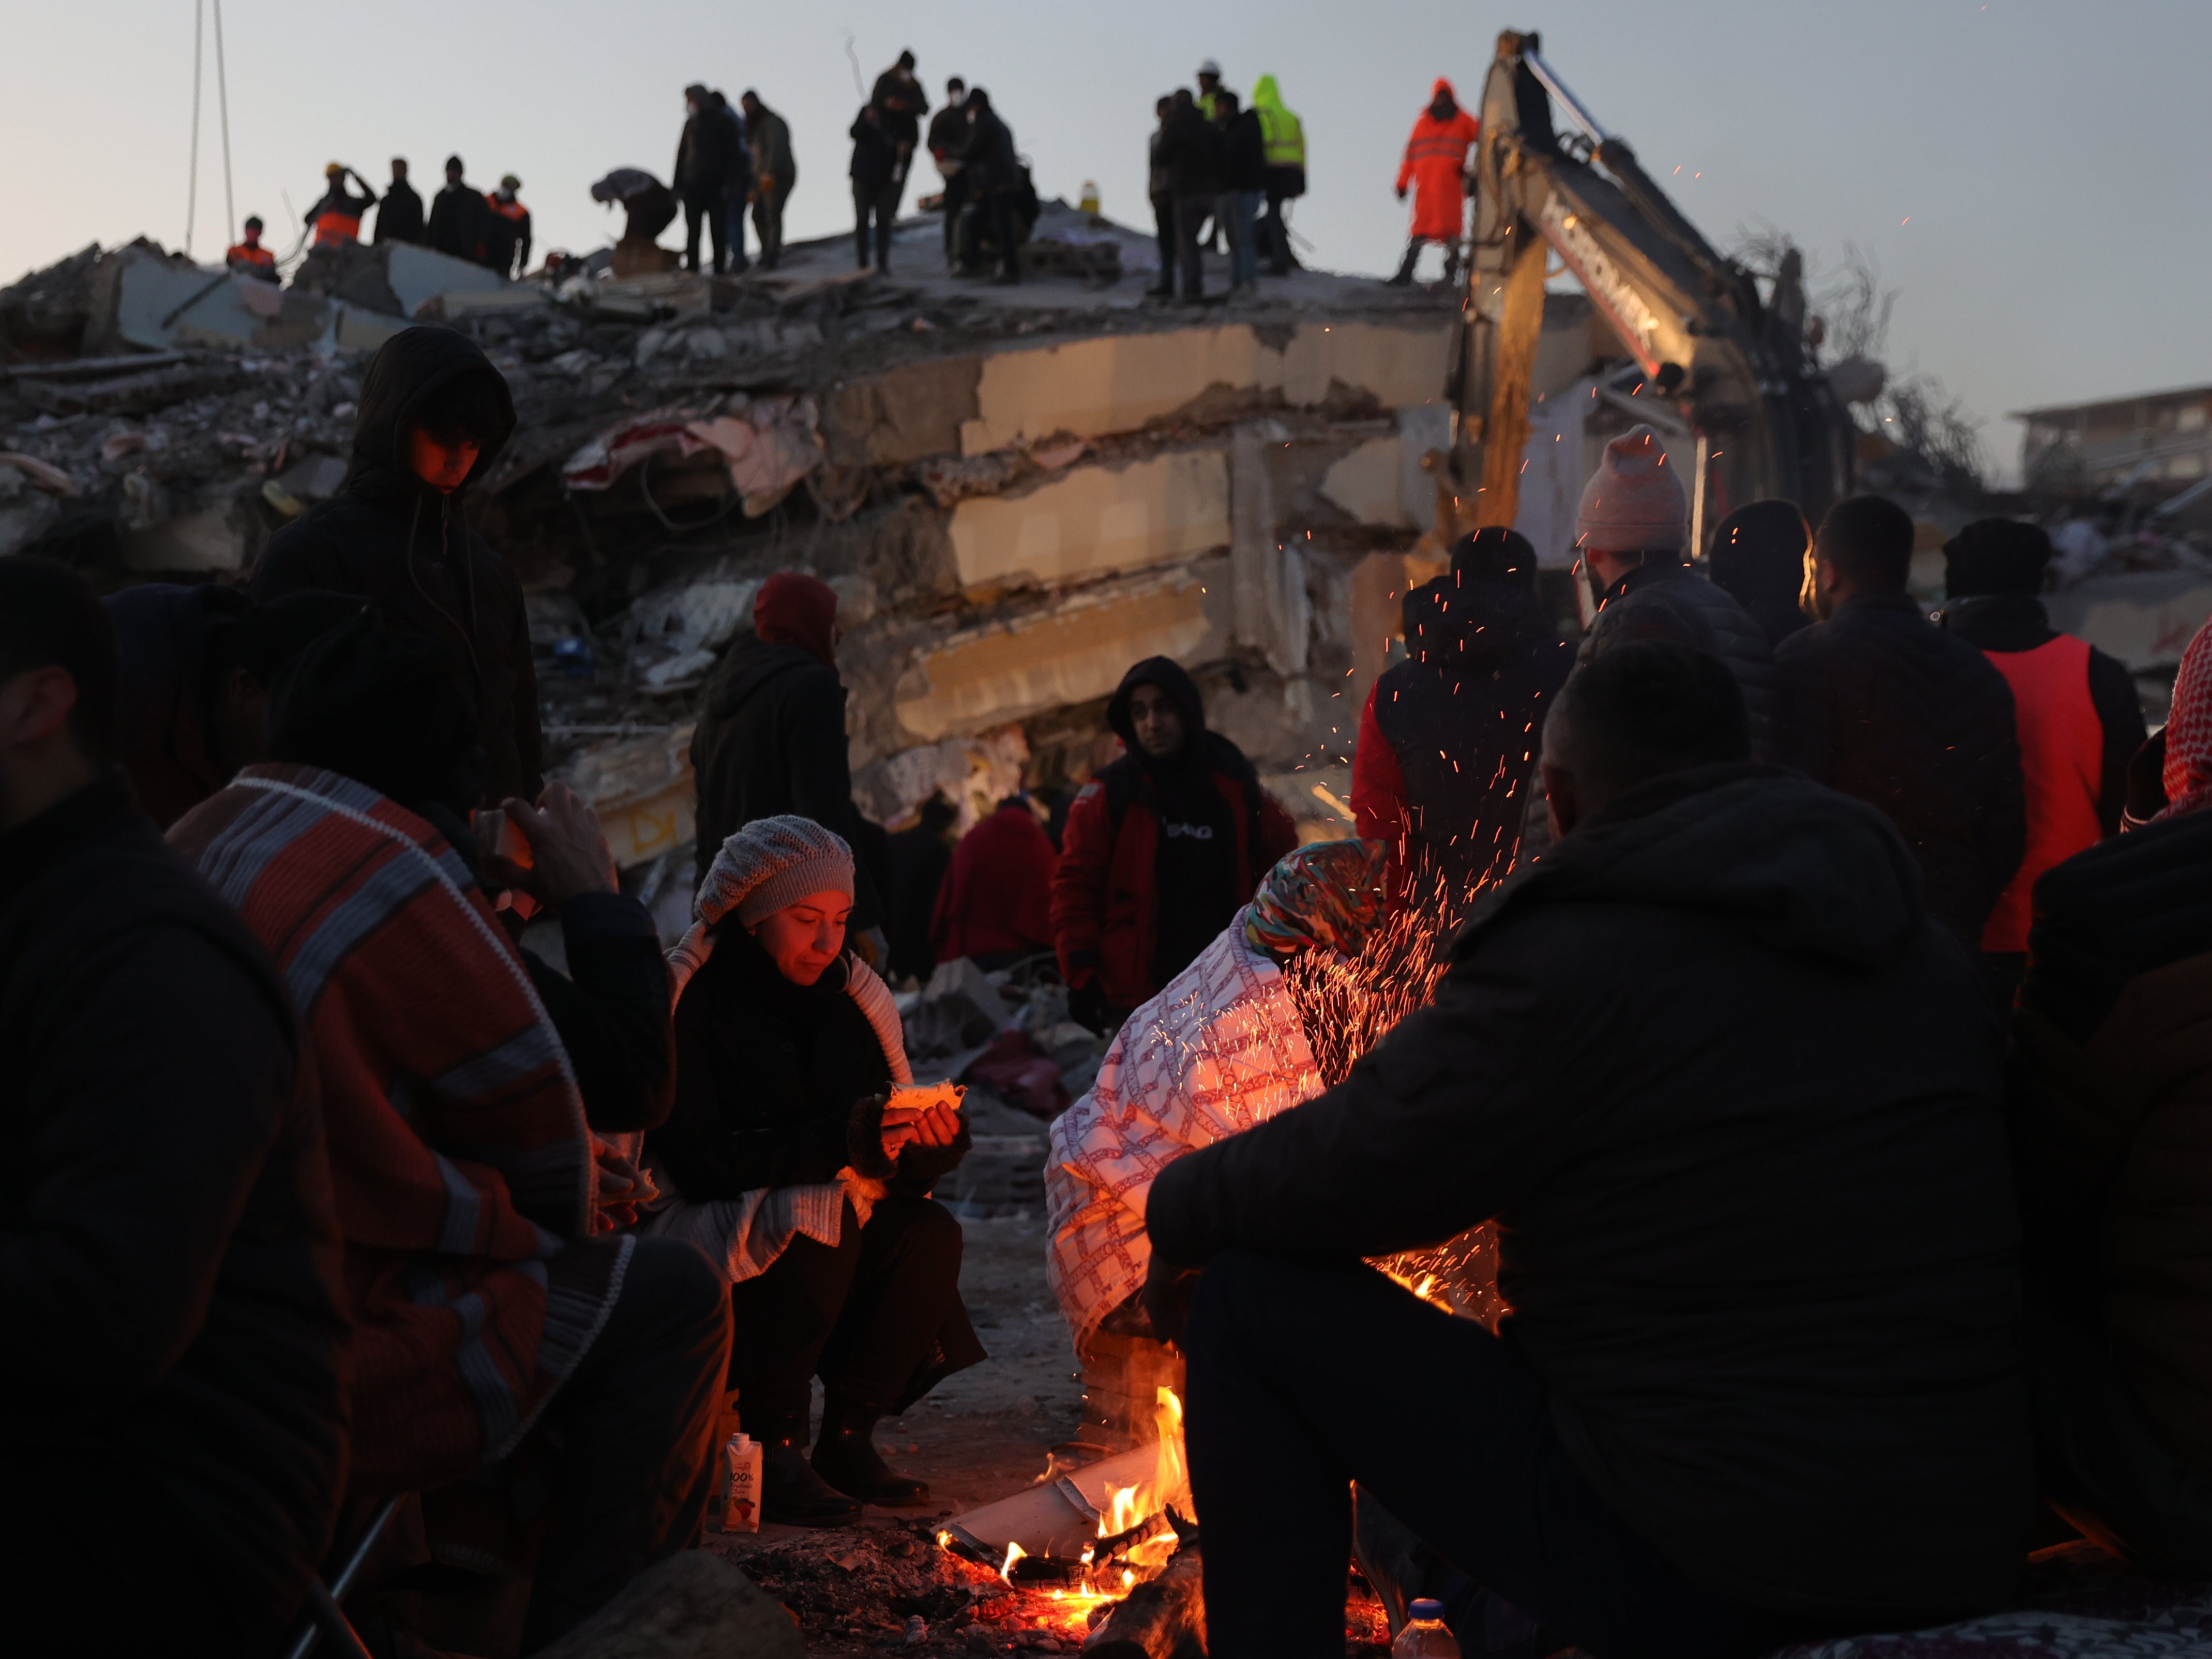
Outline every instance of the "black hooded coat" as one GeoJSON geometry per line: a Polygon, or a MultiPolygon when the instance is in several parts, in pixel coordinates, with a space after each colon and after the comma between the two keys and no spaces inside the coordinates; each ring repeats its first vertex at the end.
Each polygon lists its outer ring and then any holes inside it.
{"type": "Polygon", "coordinates": [[[1918,866],[1880,813],[1789,772],[1739,763],[1661,776],[1617,800],[1499,889],[1461,934],[1433,1005],[1405,1018],[1332,1090],[1264,1123],[1170,1163],[1152,1187],[1146,1225],[1158,1261],[1197,1266],[1231,1245],[1314,1262],[1369,1257],[1439,1243],[1486,1218],[1499,1223],[1499,1289],[1512,1310],[1502,1330],[1548,1384],[1563,1445],[1610,1508],[1697,1583],[1738,1604],[1850,1629],[1905,1629],[1998,1606],[2021,1572],[2034,1499],[2019,1323],[2018,1225],[2002,1109],[2002,1035],[1972,957],[1922,912],[1918,866]]]}
{"type": "Polygon", "coordinates": [[[1359,836],[1401,843],[1401,859],[1426,866],[1456,895],[1510,866],[1516,851],[1546,711],[1573,665],[1573,648],[1557,636],[1538,603],[1519,586],[1457,571],[1414,588],[1403,603],[1404,627],[1414,659],[1395,665],[1377,679],[1364,712],[1354,760],[1352,802],[1359,836]]]}
{"type": "Polygon", "coordinates": [[[380,349],[367,375],[360,402],[350,469],[342,492],[271,538],[251,581],[252,596],[264,604],[300,589],[330,589],[373,601],[391,626],[441,641],[459,653],[468,669],[479,717],[489,802],[511,795],[534,800],[544,785],[538,692],[522,592],[511,565],[466,523],[460,501],[469,483],[487,475],[514,428],[514,406],[504,380],[473,342],[448,329],[420,325],[400,332],[380,349]],[[448,496],[418,478],[409,462],[407,432],[434,393],[471,374],[489,377],[501,415],[496,432],[487,434],[469,478],[448,496]]]}
{"type": "Polygon", "coordinates": [[[1766,633],[1733,596],[1668,553],[1653,553],[1649,562],[1628,571],[1605,592],[1598,615],[1577,648],[1577,662],[1588,662],[1608,648],[1639,639],[1665,639],[1716,657],[1729,668],[1743,694],[1749,716],[1754,757],[1765,760],[1773,756],[1778,716],[1773,651],[1766,633]]]}
{"type": "Polygon", "coordinates": [[[836,668],[805,647],[746,634],[731,646],[705,685],[690,754],[696,781],[696,842],[699,870],[705,871],[730,834],[757,818],[787,814],[808,818],[840,835],[854,852],[855,903],[848,926],[852,933],[882,925],[884,908],[870,862],[872,841],[853,799],[845,724],[846,690],[836,668]]]}
{"type": "Polygon", "coordinates": [[[1131,667],[1108,706],[1108,722],[1127,751],[1079,791],[1069,812],[1052,885],[1051,921],[1063,973],[1073,988],[1100,981],[1110,1006],[1133,1009],[1190,963],[1250,899],[1261,877],[1297,843],[1296,823],[1264,790],[1250,762],[1230,738],[1206,728],[1202,697],[1191,677],[1170,658],[1155,657],[1131,667]],[[1182,718],[1185,738],[1176,755],[1155,760],[1138,744],[1130,714],[1131,696],[1140,684],[1154,684],[1171,697],[1182,718]]]}

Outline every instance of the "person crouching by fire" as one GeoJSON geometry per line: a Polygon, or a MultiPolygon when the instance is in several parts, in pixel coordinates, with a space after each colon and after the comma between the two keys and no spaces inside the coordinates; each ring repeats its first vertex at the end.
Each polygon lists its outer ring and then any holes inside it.
{"type": "Polygon", "coordinates": [[[1431,1005],[1404,1019],[1328,1092],[1162,1169],[1148,1198],[1150,1318],[1187,1353],[1188,1458],[1204,1532],[1209,1651],[1218,1659],[1297,1659],[1341,1653],[1352,1480],[1462,1572],[1446,1601],[1462,1618],[1480,1587],[1528,1615],[1548,1638],[1534,1650],[1726,1659],[1830,1632],[1916,1628],[1999,1606],[2020,1573],[2035,1494],[2018,1322],[2018,1231],[2001,1107],[2002,1041],[1973,962],[1923,911],[1914,854],[1881,813],[1793,774],[1753,764],[1745,699],[1720,660],[1668,641],[1624,643],[1577,670],[1547,715],[1540,764],[1559,842],[1468,923],[1431,1005]],[[1513,1310],[1497,1335],[1427,1305],[1358,1261],[1498,1222],[1500,1289],[1513,1310]]]}
{"type": "Polygon", "coordinates": [[[927,1193],[965,1157],[971,1133],[954,1100],[916,1098],[897,1014],[884,983],[846,945],[856,881],[852,851],[842,836],[804,817],[758,817],[726,837],[699,889],[695,925],[671,954],[678,1059],[677,1097],[667,1122],[646,1139],[658,1178],[680,1196],[652,1223],[652,1231],[693,1242],[730,1282],[735,1333],[729,1375],[744,1431],[763,1445],[762,1518],[786,1524],[828,1527],[857,1520],[862,1502],[907,1507],[927,1501],[927,1486],[889,1468],[872,1441],[878,1417],[904,1411],[944,1378],[986,1358],[958,1296],[962,1228],[927,1193]],[[812,1378],[821,1376],[827,1392],[820,1437],[807,1457],[812,1378]]]}

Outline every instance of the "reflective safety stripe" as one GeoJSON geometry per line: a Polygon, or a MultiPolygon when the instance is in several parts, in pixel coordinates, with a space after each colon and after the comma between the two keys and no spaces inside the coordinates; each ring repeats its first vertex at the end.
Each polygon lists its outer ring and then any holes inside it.
{"type": "Polygon", "coordinates": [[[361,220],[359,216],[337,210],[327,210],[317,216],[315,222],[315,245],[359,240],[361,220]]]}

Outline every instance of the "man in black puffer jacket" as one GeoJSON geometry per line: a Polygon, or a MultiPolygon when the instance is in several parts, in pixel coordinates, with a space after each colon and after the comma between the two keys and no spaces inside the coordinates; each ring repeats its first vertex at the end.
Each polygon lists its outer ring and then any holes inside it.
{"type": "Polygon", "coordinates": [[[1586,664],[1610,647],[1634,640],[1665,638],[1716,656],[1727,664],[1742,691],[1750,719],[1753,757],[1766,760],[1772,753],[1776,715],[1772,652],[1765,632],[1735,598],[1695,573],[1685,562],[1687,501],[1652,428],[1639,424],[1608,444],[1599,470],[1585,485],[1578,510],[1577,545],[1599,612],[1579,647],[1577,661],[1586,664]]]}
{"type": "Polygon", "coordinates": [[[1882,811],[1912,847],[1926,880],[1926,908],[1970,950],[1978,950],[1990,910],[2019,866],[2025,842],[2025,811],[2012,696],[2002,678],[1972,646],[1936,626],[1905,591],[1913,542],[1912,521],[1902,508],[1880,496],[1864,495],[1839,503],[1826,514],[1814,544],[1817,604],[1824,620],[1787,638],[1776,652],[1783,706],[1778,760],[1882,811]]]}
{"type": "Polygon", "coordinates": [[[1571,667],[1572,650],[1558,637],[1532,595],[1536,559],[1528,541],[1510,530],[1490,527],[1455,545],[1449,573],[1414,589],[1404,601],[1405,635],[1413,660],[1395,665],[1379,678],[1362,712],[1351,800],[1359,836],[1392,842],[1401,875],[1438,883],[1448,901],[1456,902],[1510,867],[1518,848],[1544,713],[1571,667]]]}
{"type": "Polygon", "coordinates": [[[469,483],[489,473],[516,424],[512,397],[502,377],[471,340],[447,328],[421,326],[403,331],[380,348],[366,376],[356,419],[351,464],[343,491],[272,538],[253,574],[250,592],[263,605],[303,588],[336,591],[372,600],[391,627],[438,640],[457,651],[469,669],[481,723],[489,805],[509,797],[534,801],[542,788],[543,746],[535,677],[522,592],[512,566],[465,520],[459,498],[469,483]]]}
{"type": "Polygon", "coordinates": [[[1209,1650],[1227,1659],[1340,1654],[1351,1480],[1468,1578],[1403,1586],[1463,1612],[1483,1585],[1568,1645],[1620,1659],[1732,1659],[1822,1632],[1911,1628],[2001,1605],[2021,1570],[2033,1499],[2019,1319],[2018,1228],[2002,1115],[2000,1033],[1972,959],[1922,911],[1917,863],[1880,813],[1792,773],[1747,763],[1747,720],[1732,680],[1708,655],[1658,641],[1613,650],[1570,679],[1547,718],[1542,766],[1559,842],[1462,931],[1433,1004],[1401,1022],[1334,1089],[1163,1169],[1148,1199],[1152,1322],[1188,1354],[1188,1455],[1205,1538],[1209,1650]],[[1499,1227],[1498,1289],[1512,1310],[1498,1336],[1421,1302],[1359,1260],[1442,1242],[1489,1218],[1499,1227]]]}
{"type": "Polygon", "coordinates": [[[246,1655],[279,1652],[334,1529],[347,1458],[346,1318],[323,1125],[283,979],[237,914],[165,844],[109,760],[117,677],[112,630],[99,603],[72,573],[40,559],[0,558],[0,1121],[10,1153],[0,1172],[0,1586],[13,1609],[11,1651],[104,1656],[167,1650],[246,1655]],[[118,1516],[161,1541],[134,1559],[125,1589],[114,1568],[118,1516]]]}

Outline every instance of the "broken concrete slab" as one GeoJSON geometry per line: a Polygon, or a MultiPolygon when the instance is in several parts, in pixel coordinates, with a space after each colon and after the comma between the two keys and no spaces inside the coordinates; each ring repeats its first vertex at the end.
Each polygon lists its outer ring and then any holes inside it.
{"type": "Polygon", "coordinates": [[[980,355],[962,355],[900,365],[836,386],[825,404],[824,433],[833,460],[839,464],[896,467],[935,456],[957,455],[961,448],[961,427],[978,416],[977,387],[983,367],[980,355]]]}
{"type": "Polygon", "coordinates": [[[127,520],[121,536],[125,567],[137,573],[234,574],[246,570],[265,534],[245,498],[233,497],[168,514],[141,527],[130,527],[127,520]]]}
{"type": "Polygon", "coordinates": [[[2176,669],[2191,639],[2212,614],[2212,581],[2196,571],[2133,573],[2094,577],[2044,597],[2052,627],[2092,641],[2138,673],[2176,669]]]}
{"type": "Polygon", "coordinates": [[[633,738],[612,742],[582,754],[568,770],[564,781],[598,813],[618,868],[629,869],[678,848],[693,840],[696,791],[689,753],[695,726],[688,722],[633,738]]]}
{"type": "Polygon", "coordinates": [[[423,246],[405,243],[387,245],[386,278],[404,316],[414,318],[427,301],[441,295],[495,292],[509,286],[500,274],[483,266],[423,246]]]}
{"type": "Polygon", "coordinates": [[[1078,466],[1024,494],[963,499],[953,507],[950,532],[960,580],[969,588],[1066,584],[1193,556],[1225,547],[1230,540],[1228,469],[1223,452],[1210,448],[1170,452],[1124,466],[1078,466]]]}
{"type": "Polygon", "coordinates": [[[1321,487],[1325,497],[1364,525],[1396,528],[1416,528],[1416,522],[1406,508],[1402,461],[1403,446],[1398,434],[1369,439],[1332,465],[1321,487]]]}
{"type": "Polygon", "coordinates": [[[939,793],[959,809],[958,827],[964,831],[994,810],[1000,800],[1022,788],[1030,750],[1019,726],[1009,726],[998,730],[915,746],[852,768],[854,798],[866,817],[891,829],[905,828],[916,818],[920,805],[939,793]]]}
{"type": "Polygon", "coordinates": [[[927,652],[899,680],[894,698],[900,723],[921,738],[933,738],[1016,720],[1035,712],[1109,696],[1132,662],[1156,654],[1196,661],[1210,643],[1226,642],[1207,611],[1202,567],[1136,587],[1069,595],[1052,610],[957,634],[939,648],[927,652]]]}
{"type": "Polygon", "coordinates": [[[1452,332],[1431,322],[1385,323],[1304,319],[1261,329],[1246,322],[1159,332],[1118,334],[1043,348],[1004,349],[984,356],[977,388],[978,415],[961,427],[961,452],[970,456],[1063,433],[1082,437],[1132,431],[1183,411],[1219,387],[1236,406],[1320,407],[1334,395],[1368,398],[1388,410],[1437,398],[1452,332]]]}

